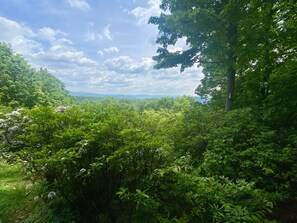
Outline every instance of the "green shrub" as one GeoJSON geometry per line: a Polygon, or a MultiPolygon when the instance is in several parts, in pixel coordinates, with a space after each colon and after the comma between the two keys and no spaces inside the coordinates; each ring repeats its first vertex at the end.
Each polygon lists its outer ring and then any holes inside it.
{"type": "Polygon", "coordinates": [[[108,100],[96,105],[87,105],[67,107],[39,107],[29,110],[14,111],[2,116],[1,134],[2,140],[0,148],[12,160],[21,160],[34,181],[40,182],[39,206],[27,221],[36,223],[41,216],[49,222],[63,222],[63,218],[70,222],[221,222],[266,222],[265,215],[271,211],[273,202],[292,195],[294,191],[296,167],[294,148],[296,137],[289,137],[286,145],[278,140],[275,131],[257,121],[248,110],[240,110],[228,113],[210,112],[199,106],[176,112],[165,110],[156,111],[138,110],[125,103],[108,100]],[[276,171],[281,167],[283,171],[276,171]],[[12,130],[13,125],[18,127],[12,130]]]}
{"type": "MultiPolygon", "coordinates": [[[[147,127],[140,121],[141,117],[135,111],[121,108],[120,105],[111,103],[104,107],[90,108],[75,107],[61,108],[41,107],[30,110],[24,111],[24,115],[17,114],[11,122],[22,126],[21,130],[9,135],[10,141],[2,143],[2,148],[9,152],[14,152],[25,164],[28,170],[34,174],[35,179],[44,181],[44,190],[40,196],[47,202],[51,202],[50,194],[54,195],[55,199],[63,198],[72,209],[74,214],[80,216],[81,220],[95,221],[99,218],[114,219],[123,215],[130,215],[131,209],[126,207],[116,193],[122,188],[127,188],[132,192],[146,187],[150,174],[158,167],[163,166],[163,150],[168,146],[155,136],[155,130],[147,127]],[[26,116],[30,117],[26,123],[22,121],[26,116]]],[[[3,128],[3,137],[10,132],[9,128],[3,128]]],[[[12,117],[7,115],[6,123],[12,117]]]]}

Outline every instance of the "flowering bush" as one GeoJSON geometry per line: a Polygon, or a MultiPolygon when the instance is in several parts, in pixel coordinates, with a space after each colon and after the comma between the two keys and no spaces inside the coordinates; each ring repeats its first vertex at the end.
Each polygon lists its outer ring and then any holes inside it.
{"type": "Polygon", "coordinates": [[[5,158],[10,162],[14,161],[16,158],[16,153],[12,153],[14,152],[18,152],[23,145],[23,141],[19,138],[20,135],[26,133],[26,131],[25,127],[26,123],[30,122],[30,118],[27,116],[21,113],[25,110],[21,108],[8,113],[2,114],[4,113],[0,113],[0,136],[1,140],[0,149],[0,156],[5,158]]]}
{"type": "MultiPolygon", "coordinates": [[[[216,122],[202,133],[198,132],[205,126],[202,119],[198,124],[186,119],[184,111],[173,112],[164,110],[158,111],[140,111],[127,104],[116,103],[110,101],[95,105],[90,105],[66,107],[39,107],[29,110],[19,110],[1,115],[1,150],[8,154],[12,154],[24,163],[27,169],[40,184],[39,193],[34,199],[37,204],[45,204],[53,210],[53,215],[57,215],[61,209],[66,210],[62,217],[80,222],[221,222],[260,222],[265,222],[265,213],[271,210],[270,194],[263,188],[257,188],[258,181],[253,181],[255,177],[238,179],[230,175],[229,178],[223,177],[230,172],[220,172],[220,168],[229,168],[229,155],[225,157],[226,162],[218,166],[214,165],[222,160],[214,156],[229,150],[219,151],[215,150],[218,141],[212,141],[211,135],[224,136],[217,127],[216,122]],[[189,135],[184,132],[185,125],[193,132],[189,135]],[[196,148],[201,157],[196,160],[198,155],[194,153],[196,148]],[[183,147],[177,148],[182,145],[178,141],[185,142],[183,147]],[[198,140],[191,141],[192,136],[198,140]]],[[[239,137],[244,140],[250,135],[244,134],[239,137]]],[[[206,121],[211,119],[206,112],[204,116],[206,121]]],[[[243,172],[234,169],[234,174],[243,172]]]]}
{"type": "MultiPolygon", "coordinates": [[[[152,128],[146,128],[139,113],[133,110],[126,110],[115,104],[111,104],[106,107],[81,107],[77,106],[64,108],[40,107],[29,110],[17,110],[3,116],[1,120],[1,135],[4,140],[1,146],[2,151],[11,152],[25,162],[28,170],[33,173],[35,178],[43,181],[43,190],[40,197],[51,203],[56,199],[63,198],[82,219],[98,219],[98,215],[105,218],[112,218],[109,216],[116,216],[121,212],[118,208],[122,201],[116,194],[122,186],[132,191],[145,188],[148,183],[150,174],[157,168],[162,167],[164,159],[164,148],[168,147],[166,142],[159,140],[152,128]]],[[[125,212],[129,210],[121,210],[125,212]]]]}

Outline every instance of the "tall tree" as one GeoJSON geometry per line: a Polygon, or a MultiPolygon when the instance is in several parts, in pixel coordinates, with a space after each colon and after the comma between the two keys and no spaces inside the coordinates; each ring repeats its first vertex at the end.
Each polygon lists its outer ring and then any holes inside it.
{"type": "Polygon", "coordinates": [[[292,0],[285,0],[281,1],[273,0],[191,0],[184,1],[177,0],[163,0],[160,7],[163,11],[159,17],[152,17],[149,22],[158,26],[160,34],[156,42],[162,46],[157,49],[157,55],[152,58],[157,62],[156,69],[180,66],[181,70],[194,65],[203,66],[204,77],[196,90],[197,94],[201,96],[211,96],[213,102],[221,102],[225,96],[225,107],[228,112],[234,107],[248,107],[267,108],[277,116],[277,109],[276,101],[286,101],[284,110],[288,111],[289,104],[293,105],[294,98],[293,94],[285,100],[279,95],[287,95],[283,92],[294,92],[295,75],[296,67],[296,13],[297,3],[292,0]],[[186,39],[188,49],[172,52],[171,46],[175,45],[178,40],[182,38],[186,39]],[[291,84],[282,87],[285,81],[291,84]],[[287,75],[279,75],[283,72],[287,75]],[[240,99],[234,100],[235,96],[240,99]]]}
{"type": "Polygon", "coordinates": [[[236,82],[237,88],[236,97],[241,99],[236,101],[236,107],[251,107],[262,113],[272,123],[283,126],[297,126],[296,120],[297,116],[296,108],[297,104],[297,90],[296,85],[297,81],[297,77],[296,73],[297,69],[297,13],[297,2],[292,0],[285,0],[281,1],[273,0],[257,0],[251,2],[246,9],[247,13],[245,17],[241,22],[239,28],[240,33],[239,44],[237,54],[238,58],[236,67],[240,68],[240,75],[238,75],[236,82]]]}
{"type": "Polygon", "coordinates": [[[176,0],[163,0],[160,7],[163,11],[159,17],[151,17],[149,22],[158,26],[160,34],[156,42],[162,45],[157,51],[158,55],[152,58],[157,62],[156,69],[172,67],[181,65],[181,71],[196,64],[204,68],[205,77],[201,85],[196,92],[202,96],[216,94],[220,88],[220,92],[225,92],[226,98],[225,107],[228,112],[232,109],[234,100],[235,79],[236,73],[236,62],[237,58],[236,54],[238,42],[238,28],[240,20],[244,17],[243,9],[246,1],[228,0],[217,1],[191,0],[184,1],[176,0]],[[179,38],[186,38],[186,42],[189,48],[185,50],[176,52],[171,52],[169,46],[175,45],[179,38]]]}
{"type": "Polygon", "coordinates": [[[273,122],[282,127],[293,127],[297,130],[297,89],[296,85],[297,81],[297,8],[297,2],[293,0],[286,0],[284,1],[276,1],[274,5],[276,13],[273,19],[276,21],[277,25],[275,29],[276,34],[276,38],[274,46],[271,50],[276,56],[268,83],[269,89],[267,97],[264,104],[265,116],[269,117],[273,122]]]}

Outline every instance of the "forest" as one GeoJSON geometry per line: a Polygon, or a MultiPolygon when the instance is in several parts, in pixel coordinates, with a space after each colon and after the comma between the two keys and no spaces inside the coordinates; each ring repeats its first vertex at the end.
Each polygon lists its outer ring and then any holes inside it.
{"type": "Polygon", "coordinates": [[[22,55],[16,54],[8,43],[0,42],[0,222],[47,223],[96,223],[166,223],[221,222],[236,223],[240,222],[255,223],[297,222],[297,28],[297,3],[292,0],[242,0],[214,1],[194,0],[163,0],[160,6],[163,12],[160,16],[150,18],[149,22],[159,28],[159,36],[156,42],[159,46],[154,58],[156,70],[179,66],[182,75],[187,67],[198,66],[203,68],[204,77],[195,92],[204,100],[198,101],[193,97],[186,96],[131,100],[108,98],[103,99],[72,97],[62,82],[44,68],[37,70],[31,67],[22,55]],[[186,38],[188,49],[173,52],[171,48],[181,38],[186,38]]]}

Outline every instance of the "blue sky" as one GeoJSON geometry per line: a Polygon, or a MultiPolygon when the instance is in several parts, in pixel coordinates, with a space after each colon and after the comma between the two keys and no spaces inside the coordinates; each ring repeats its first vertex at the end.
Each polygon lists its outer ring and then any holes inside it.
{"type": "MultiPolygon", "coordinates": [[[[161,95],[192,95],[202,76],[201,70],[193,67],[180,74],[178,68],[153,70],[154,61],[150,58],[156,54],[157,45],[155,43],[158,33],[157,27],[147,24],[149,17],[160,14],[160,0],[46,0],[0,0],[1,4],[0,11],[0,41],[9,42],[16,53],[22,54],[32,67],[39,69],[41,67],[47,68],[50,72],[64,82],[68,90],[73,91],[88,92],[106,94],[138,94],[161,95]]],[[[171,50],[183,49],[187,47],[184,41],[180,41],[171,50]]]]}

